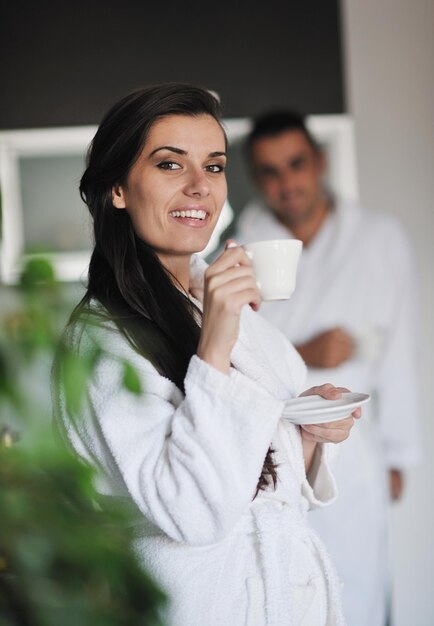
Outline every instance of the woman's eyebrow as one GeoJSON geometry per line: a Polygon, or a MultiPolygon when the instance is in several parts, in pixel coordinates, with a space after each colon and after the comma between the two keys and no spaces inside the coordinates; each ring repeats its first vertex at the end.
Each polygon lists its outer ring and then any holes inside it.
{"type": "MultiPolygon", "coordinates": [[[[161,150],[167,150],[175,153],[181,155],[188,155],[187,151],[171,146],[162,146],[155,149],[150,153],[148,158],[150,158],[157,152],[161,150]]],[[[226,158],[226,152],[222,151],[213,151],[215,152],[211,152],[208,156],[213,158],[221,156],[225,156],[226,158]]]]}
{"type": "Polygon", "coordinates": [[[155,149],[149,154],[149,158],[151,157],[157,152],[161,150],[168,150],[180,155],[185,155],[188,153],[187,152],[179,148],[178,148],[171,146],[162,146],[155,149]]]}

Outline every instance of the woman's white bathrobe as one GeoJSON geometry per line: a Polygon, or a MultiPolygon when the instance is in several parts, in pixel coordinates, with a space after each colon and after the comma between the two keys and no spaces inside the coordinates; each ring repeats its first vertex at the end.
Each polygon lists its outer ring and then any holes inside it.
{"type": "MultiPolygon", "coordinates": [[[[343,598],[346,619],[351,626],[384,626],[386,619],[386,593],[388,581],[387,544],[387,469],[405,469],[415,464],[419,456],[419,433],[417,415],[417,401],[415,332],[416,326],[414,285],[416,276],[407,238],[400,224],[390,215],[365,210],[357,204],[338,202],[316,236],[303,251],[297,273],[297,288],[289,301],[266,303],[261,307],[261,314],[297,346],[328,329],[341,325],[353,336],[364,340],[352,359],[335,368],[321,369],[309,368],[306,385],[310,387],[325,381],[372,394],[372,402],[363,409],[363,417],[347,441],[342,444],[334,464],[334,473],[339,491],[339,498],[335,506],[309,514],[309,520],[328,548],[344,583],[343,598]]],[[[262,204],[252,201],[240,218],[237,240],[241,243],[263,239],[285,239],[291,235],[262,204]]]]}
{"type": "MultiPolygon", "coordinates": [[[[103,495],[132,499],[141,514],[137,528],[136,551],[144,566],[168,593],[170,600],[166,618],[169,626],[335,626],[344,624],[340,602],[340,584],[321,542],[305,522],[307,509],[322,506],[335,498],[335,485],[328,466],[329,446],[319,446],[310,481],[306,479],[299,428],[280,419],[285,400],[300,394],[305,376],[305,365],[284,336],[246,306],[242,313],[239,338],[232,353],[233,368],[228,377],[193,355],[185,379],[185,397],[171,381],[157,373],[151,363],[136,353],[114,327],[107,324],[97,329],[77,326],[70,334],[70,340],[83,355],[98,341],[109,354],[98,366],[95,379],[90,385],[87,405],[80,419],[68,416],[62,392],[57,403],[57,417],[68,439],[79,455],[98,469],[98,489],[103,495]],[[275,450],[279,479],[277,490],[269,489],[253,499],[265,456],[270,443],[275,450]],[[138,371],[145,392],[139,397],[122,388],[122,365],[119,359],[127,359],[138,371]]],[[[192,260],[192,284],[198,286],[203,279],[203,261],[192,260]]]]}

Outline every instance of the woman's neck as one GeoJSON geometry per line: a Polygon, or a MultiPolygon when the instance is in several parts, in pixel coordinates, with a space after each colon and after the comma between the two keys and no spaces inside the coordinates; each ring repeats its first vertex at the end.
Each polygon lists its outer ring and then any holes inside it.
{"type": "Polygon", "coordinates": [[[176,282],[175,286],[180,287],[187,294],[189,293],[190,283],[190,265],[191,255],[187,256],[176,256],[176,257],[157,254],[161,263],[169,272],[176,282]]]}

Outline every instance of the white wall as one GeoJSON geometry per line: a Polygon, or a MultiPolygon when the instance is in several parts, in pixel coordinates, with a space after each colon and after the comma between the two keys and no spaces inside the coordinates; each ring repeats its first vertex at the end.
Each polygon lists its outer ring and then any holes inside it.
{"type": "Polygon", "coordinates": [[[420,337],[419,362],[424,458],[420,467],[409,472],[406,496],[402,503],[393,507],[391,515],[391,541],[394,569],[394,626],[431,626],[434,622],[434,503],[433,499],[434,415],[433,375],[434,369],[434,112],[434,2],[430,0],[341,0],[345,49],[348,108],[354,114],[361,199],[364,204],[374,209],[388,211],[398,216],[407,228],[415,250],[419,276],[420,301],[420,337]]]}

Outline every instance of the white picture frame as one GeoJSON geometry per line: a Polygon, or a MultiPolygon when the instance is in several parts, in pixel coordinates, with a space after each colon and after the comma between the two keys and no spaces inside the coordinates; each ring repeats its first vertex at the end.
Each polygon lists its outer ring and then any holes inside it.
{"type": "MultiPolygon", "coordinates": [[[[89,144],[96,131],[96,126],[32,129],[0,132],[0,184],[2,207],[2,239],[0,243],[0,279],[5,284],[15,284],[18,278],[24,261],[31,255],[25,253],[22,194],[22,181],[20,177],[20,159],[27,157],[44,157],[49,156],[58,158],[73,155],[84,157],[89,144]]],[[[337,115],[315,115],[307,118],[307,124],[319,142],[325,145],[329,164],[329,182],[332,188],[339,191],[339,195],[345,199],[356,200],[358,195],[353,124],[350,116],[343,114],[337,115]]],[[[58,279],[62,281],[82,281],[86,275],[91,252],[91,245],[89,236],[89,250],[55,250],[43,256],[50,258],[58,279]]],[[[248,118],[224,119],[229,142],[242,142],[251,128],[251,122],[248,118]]],[[[232,220],[233,212],[228,202],[226,203],[217,227],[206,249],[201,253],[205,256],[218,246],[219,236],[232,220]]]]}

